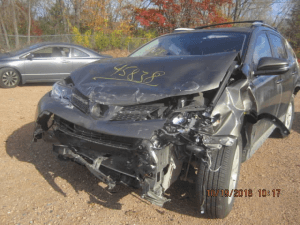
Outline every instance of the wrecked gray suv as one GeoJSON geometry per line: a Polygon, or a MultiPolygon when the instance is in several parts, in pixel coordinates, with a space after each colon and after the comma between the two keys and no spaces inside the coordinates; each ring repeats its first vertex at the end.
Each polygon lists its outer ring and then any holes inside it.
{"type": "Polygon", "coordinates": [[[294,110],[294,96],[300,88],[299,77],[299,67],[294,53],[287,41],[274,29],[257,22],[248,27],[241,28],[193,29],[180,29],[173,33],[156,38],[125,58],[107,59],[90,64],[75,71],[69,77],[54,84],[53,89],[40,100],[37,110],[34,139],[41,139],[53,143],[53,149],[61,159],[70,159],[84,166],[111,189],[119,182],[142,189],[142,197],[154,204],[161,206],[169,200],[164,195],[165,191],[178,179],[195,182],[197,194],[195,198],[203,215],[212,218],[224,218],[232,208],[238,180],[241,163],[251,157],[275,129],[279,131],[283,137],[288,135],[292,125],[294,110]],[[213,196],[208,195],[212,189],[217,193],[213,196]]]}

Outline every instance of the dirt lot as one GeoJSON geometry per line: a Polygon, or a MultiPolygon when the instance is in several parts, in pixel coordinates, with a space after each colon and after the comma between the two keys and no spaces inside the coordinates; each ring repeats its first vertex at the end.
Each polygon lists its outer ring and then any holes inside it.
{"type": "Polygon", "coordinates": [[[239,189],[253,189],[253,197],[242,197],[236,198],[234,208],[228,217],[223,220],[211,220],[200,218],[194,200],[195,193],[193,185],[180,182],[175,183],[167,193],[172,201],[161,208],[150,204],[139,197],[140,191],[124,186],[118,186],[114,193],[108,193],[105,189],[105,185],[92,176],[88,170],[74,163],[62,162],[57,160],[51,149],[51,145],[40,141],[29,148],[32,137],[33,123],[36,107],[39,100],[45,93],[51,89],[51,85],[27,85],[13,89],[0,89],[0,202],[0,224],[300,224],[299,210],[300,194],[300,162],[299,158],[300,144],[300,94],[295,98],[296,114],[291,135],[285,139],[269,138],[253,157],[242,165],[239,189]],[[271,196],[259,197],[258,189],[271,190],[271,196]],[[280,197],[272,197],[272,189],[281,189],[280,197]]]}

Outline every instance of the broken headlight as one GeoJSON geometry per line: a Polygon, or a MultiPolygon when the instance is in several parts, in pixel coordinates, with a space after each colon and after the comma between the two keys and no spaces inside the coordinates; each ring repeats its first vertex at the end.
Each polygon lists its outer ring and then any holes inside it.
{"type": "Polygon", "coordinates": [[[71,97],[72,92],[71,88],[67,87],[64,80],[62,80],[55,83],[52,88],[51,95],[52,98],[60,100],[64,102],[65,100],[67,104],[68,103],[71,97]]]}
{"type": "Polygon", "coordinates": [[[214,127],[218,126],[221,122],[221,115],[219,114],[217,114],[211,117],[211,122],[214,127]]]}
{"type": "Polygon", "coordinates": [[[106,105],[101,104],[97,103],[95,103],[91,106],[90,111],[91,115],[96,118],[98,118],[103,117],[105,113],[108,109],[109,107],[106,105]]]}

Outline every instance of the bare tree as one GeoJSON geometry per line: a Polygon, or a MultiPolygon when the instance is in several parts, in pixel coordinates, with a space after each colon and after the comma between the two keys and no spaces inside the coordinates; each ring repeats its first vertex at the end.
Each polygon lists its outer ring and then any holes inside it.
{"type": "Polygon", "coordinates": [[[0,19],[1,25],[5,39],[7,47],[9,48],[7,49],[10,49],[10,45],[9,42],[6,28],[2,18],[1,12],[0,14],[0,19]]]}
{"type": "Polygon", "coordinates": [[[295,6],[297,4],[297,0],[286,0],[286,2],[282,3],[276,15],[274,20],[272,21],[272,25],[278,28],[280,28],[281,25],[283,21],[284,21],[295,6]]]}
{"type": "Polygon", "coordinates": [[[74,11],[75,25],[79,30],[80,27],[80,23],[81,15],[82,7],[84,3],[84,0],[70,0],[70,1],[73,6],[74,11]]]}
{"type": "Polygon", "coordinates": [[[16,48],[19,48],[19,35],[18,31],[17,18],[16,13],[15,0],[11,0],[12,8],[13,24],[15,36],[15,42],[16,48]]]}
{"type": "Polygon", "coordinates": [[[28,22],[27,37],[27,43],[30,44],[30,40],[31,26],[31,0],[28,0],[28,22]]]}
{"type": "Polygon", "coordinates": [[[64,34],[65,33],[67,33],[68,27],[67,21],[66,19],[67,15],[66,15],[67,13],[64,1],[62,0],[58,0],[58,2],[60,9],[60,13],[62,17],[63,25],[64,34]]]}
{"type": "Polygon", "coordinates": [[[231,17],[232,17],[234,21],[249,20],[268,20],[271,16],[272,18],[271,12],[272,14],[272,6],[277,0],[236,0],[232,3],[234,3],[233,11],[231,13],[231,17]]]}

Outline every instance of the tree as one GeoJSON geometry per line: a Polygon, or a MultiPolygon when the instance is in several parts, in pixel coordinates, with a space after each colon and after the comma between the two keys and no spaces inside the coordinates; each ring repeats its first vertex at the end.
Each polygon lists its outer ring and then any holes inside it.
{"type": "Polygon", "coordinates": [[[206,0],[202,1],[192,0],[150,0],[151,4],[150,8],[140,8],[136,9],[136,18],[142,26],[154,29],[158,29],[159,33],[163,33],[168,32],[177,27],[193,27],[211,23],[220,23],[225,22],[229,20],[225,15],[221,9],[226,5],[228,8],[232,4],[231,0],[206,0]]]}
{"type": "Polygon", "coordinates": [[[15,44],[16,48],[19,48],[19,36],[18,27],[17,20],[16,9],[16,5],[15,7],[16,3],[15,0],[11,0],[12,10],[13,24],[15,35],[15,44]]]}
{"type": "Polygon", "coordinates": [[[27,43],[30,44],[30,40],[31,28],[31,0],[28,0],[28,22],[27,37],[27,43]]]}
{"type": "Polygon", "coordinates": [[[7,47],[9,48],[7,49],[10,49],[10,45],[9,42],[6,28],[4,23],[3,20],[1,13],[0,14],[0,21],[3,32],[7,47]]]}
{"type": "Polygon", "coordinates": [[[71,2],[73,5],[74,10],[75,26],[79,29],[80,29],[80,25],[81,15],[82,8],[84,1],[82,0],[71,0],[71,2]]]}
{"type": "Polygon", "coordinates": [[[283,31],[285,35],[288,39],[292,46],[296,52],[298,58],[300,58],[300,2],[295,0],[293,3],[293,7],[290,11],[290,14],[288,19],[286,19],[286,25],[284,30],[283,31]]]}

